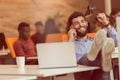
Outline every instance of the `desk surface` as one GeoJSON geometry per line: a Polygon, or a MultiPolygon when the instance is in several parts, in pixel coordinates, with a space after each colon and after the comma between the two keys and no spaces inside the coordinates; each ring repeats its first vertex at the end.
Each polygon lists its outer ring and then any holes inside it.
{"type": "Polygon", "coordinates": [[[16,67],[18,66],[14,65],[0,65],[0,75],[9,75],[18,76],[16,75],[21,76],[32,76],[45,77],[58,75],[62,74],[66,74],[70,73],[79,72],[85,71],[98,69],[98,67],[91,67],[80,65],[78,67],[72,68],[64,68],[50,69],[39,69],[39,66],[37,65],[26,65],[24,69],[20,69],[16,67]]]}
{"type": "Polygon", "coordinates": [[[35,76],[10,76],[6,75],[8,76],[5,75],[1,75],[0,78],[0,80],[36,80],[38,78],[35,76]]]}

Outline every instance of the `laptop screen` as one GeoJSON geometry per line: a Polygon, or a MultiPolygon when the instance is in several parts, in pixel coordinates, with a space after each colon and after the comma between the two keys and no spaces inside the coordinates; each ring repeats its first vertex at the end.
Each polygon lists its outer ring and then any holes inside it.
{"type": "Polygon", "coordinates": [[[75,52],[74,43],[72,42],[59,42],[55,43],[43,43],[37,44],[37,52],[38,58],[39,68],[59,68],[72,67],[76,67],[77,65],[76,57],[75,52]]]}

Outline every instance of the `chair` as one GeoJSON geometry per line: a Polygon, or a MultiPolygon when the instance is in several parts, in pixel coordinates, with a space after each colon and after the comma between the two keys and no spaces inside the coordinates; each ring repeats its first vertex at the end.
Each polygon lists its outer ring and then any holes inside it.
{"type": "Polygon", "coordinates": [[[48,34],[46,37],[46,42],[45,40],[46,43],[53,42],[61,42],[65,40],[66,38],[67,40],[67,35],[62,33],[56,33],[54,34],[48,34]]]}
{"type": "Polygon", "coordinates": [[[16,56],[13,45],[14,45],[14,42],[18,39],[16,38],[6,38],[5,40],[8,47],[10,51],[12,58],[16,58],[16,56]]]}
{"type": "MultiPolygon", "coordinates": [[[[16,58],[16,54],[13,46],[15,41],[18,39],[16,38],[6,38],[5,40],[8,47],[10,51],[12,58],[16,58]]],[[[37,57],[27,57],[28,60],[35,59],[37,59],[37,57]]]]}
{"type": "MultiPolygon", "coordinates": [[[[61,33],[56,33],[54,34],[48,34],[46,37],[46,43],[51,42],[62,42],[66,40],[68,40],[68,38],[67,34],[61,33]]],[[[95,33],[89,33],[87,34],[91,37],[94,37],[95,35],[95,33]]]]}
{"type": "Polygon", "coordinates": [[[62,41],[68,40],[68,38],[67,34],[62,34],[62,41]]]}

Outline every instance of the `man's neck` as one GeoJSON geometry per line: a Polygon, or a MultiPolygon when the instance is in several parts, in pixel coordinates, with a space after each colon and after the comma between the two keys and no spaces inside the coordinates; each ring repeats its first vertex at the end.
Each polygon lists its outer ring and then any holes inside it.
{"type": "Polygon", "coordinates": [[[29,40],[30,39],[25,39],[19,36],[19,39],[21,39],[25,41],[29,40]]]}
{"type": "Polygon", "coordinates": [[[86,39],[88,38],[86,34],[84,37],[77,37],[78,40],[88,40],[86,39]]]}

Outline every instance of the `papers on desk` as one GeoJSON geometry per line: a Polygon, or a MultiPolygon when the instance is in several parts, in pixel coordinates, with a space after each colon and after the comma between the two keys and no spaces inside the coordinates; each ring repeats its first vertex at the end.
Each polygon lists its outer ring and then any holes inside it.
{"type": "Polygon", "coordinates": [[[118,58],[119,56],[119,55],[118,51],[119,53],[118,48],[117,46],[115,49],[115,51],[112,55],[112,58],[118,58]]]}
{"type": "Polygon", "coordinates": [[[7,55],[9,53],[1,52],[0,51],[0,56],[7,55]]]}
{"type": "Polygon", "coordinates": [[[118,47],[115,48],[115,53],[118,53],[118,47]]]}
{"type": "Polygon", "coordinates": [[[1,55],[6,55],[10,53],[9,49],[4,49],[6,50],[0,50],[0,55],[3,56],[1,55]]]}

